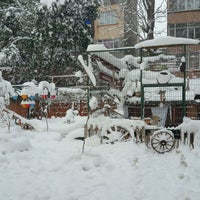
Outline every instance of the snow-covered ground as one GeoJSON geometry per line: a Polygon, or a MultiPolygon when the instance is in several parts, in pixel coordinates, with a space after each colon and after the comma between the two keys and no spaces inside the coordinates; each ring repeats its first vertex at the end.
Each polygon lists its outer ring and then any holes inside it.
{"type": "MultiPolygon", "coordinates": [[[[77,118],[73,124],[68,124],[64,122],[64,118],[53,118],[48,120],[49,129],[48,133],[45,129],[46,121],[34,121],[34,125],[40,127],[37,131],[23,130],[18,126],[12,124],[10,134],[7,127],[0,128],[0,199],[3,200],[100,200],[199,200],[200,192],[200,140],[197,134],[195,137],[195,148],[191,150],[188,145],[182,145],[177,149],[165,154],[158,154],[149,149],[142,143],[136,144],[133,140],[126,142],[120,142],[113,144],[100,144],[100,138],[97,136],[93,136],[87,139],[85,144],[84,153],[82,153],[83,141],[74,139],[76,137],[83,136],[83,128],[86,118],[77,118]]],[[[189,131],[192,126],[193,122],[188,119],[182,128],[189,131]]],[[[194,123],[198,131],[200,123],[194,123]]]]}

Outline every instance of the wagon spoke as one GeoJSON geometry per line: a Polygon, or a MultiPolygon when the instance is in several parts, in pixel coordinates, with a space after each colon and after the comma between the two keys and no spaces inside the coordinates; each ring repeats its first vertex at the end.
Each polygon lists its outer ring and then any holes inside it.
{"type": "Polygon", "coordinates": [[[156,145],[161,143],[160,142],[153,142],[152,145],[156,145]]]}
{"type": "MultiPolygon", "coordinates": [[[[160,144],[160,143],[159,143],[155,146],[152,147],[156,148],[161,145],[160,144]]],[[[154,142],[154,144],[155,144],[155,143],[154,142]]]]}
{"type": "Polygon", "coordinates": [[[112,143],[118,141],[125,141],[131,138],[131,134],[130,133],[127,129],[119,125],[112,125],[114,126],[110,126],[106,131],[107,135],[106,136],[110,139],[108,140],[112,143]]]}
{"type": "Polygon", "coordinates": [[[160,140],[156,138],[153,139],[156,140],[159,142],[160,142],[160,140]]]}
{"type": "Polygon", "coordinates": [[[152,148],[156,151],[156,152],[161,153],[169,152],[173,148],[174,144],[174,139],[172,134],[168,131],[162,131],[155,133],[152,138],[151,141],[152,148]]]}

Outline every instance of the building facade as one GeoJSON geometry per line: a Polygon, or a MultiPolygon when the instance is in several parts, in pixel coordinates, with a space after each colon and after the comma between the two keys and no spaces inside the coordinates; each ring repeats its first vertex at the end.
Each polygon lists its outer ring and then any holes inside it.
{"type": "Polygon", "coordinates": [[[168,3],[168,35],[178,37],[182,37],[196,39],[200,39],[200,1],[198,0],[169,0],[168,3]]]}
{"type": "MultiPolygon", "coordinates": [[[[136,15],[129,15],[129,18],[125,17],[128,12],[127,7],[126,5],[122,3],[124,1],[116,0],[104,0],[104,5],[100,7],[99,8],[99,18],[95,21],[94,26],[94,43],[97,44],[103,44],[108,48],[117,48],[127,46],[132,46],[137,43],[137,38],[135,34],[132,32],[137,32],[137,27],[136,25],[130,28],[136,29],[130,33],[128,33],[126,25],[131,23],[127,21],[128,19],[136,22],[138,20],[137,19],[136,15]]],[[[129,9],[135,5],[137,1],[132,1],[132,2],[129,9]]]]}
{"type": "MultiPolygon", "coordinates": [[[[170,36],[187,38],[196,39],[200,39],[200,0],[168,0],[167,7],[167,34],[170,36]]],[[[188,54],[187,56],[188,68],[193,69],[200,69],[200,45],[194,45],[196,46],[192,46],[187,50],[188,54]]]]}

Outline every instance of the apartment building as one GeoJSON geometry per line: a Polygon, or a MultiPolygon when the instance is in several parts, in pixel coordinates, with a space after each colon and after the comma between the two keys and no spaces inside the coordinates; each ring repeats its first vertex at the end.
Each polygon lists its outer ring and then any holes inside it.
{"type": "MultiPolygon", "coordinates": [[[[200,0],[168,0],[167,5],[167,21],[168,35],[171,36],[179,37],[196,39],[200,39],[200,0]]],[[[194,46],[188,47],[187,51],[188,53],[188,60],[187,60],[189,69],[190,68],[196,69],[200,69],[200,45],[196,45],[194,46]]]]}
{"type": "Polygon", "coordinates": [[[196,39],[200,39],[200,0],[168,0],[168,35],[172,36],[190,38],[196,39]]]}
{"type": "MultiPolygon", "coordinates": [[[[98,44],[102,44],[102,43],[108,48],[117,48],[127,46],[134,46],[137,42],[137,38],[135,34],[132,33],[137,30],[137,26],[136,25],[130,28],[134,29],[136,30],[132,31],[128,31],[127,24],[132,25],[131,20],[136,22],[138,20],[137,19],[136,15],[131,15],[127,18],[128,9],[127,9],[126,5],[123,4],[124,1],[116,0],[104,0],[104,5],[102,5],[99,9],[99,18],[95,21],[94,26],[94,43],[98,44]],[[126,21],[129,20],[131,21],[126,21]]],[[[130,6],[132,6],[136,5],[136,1],[132,0],[130,6]]]]}

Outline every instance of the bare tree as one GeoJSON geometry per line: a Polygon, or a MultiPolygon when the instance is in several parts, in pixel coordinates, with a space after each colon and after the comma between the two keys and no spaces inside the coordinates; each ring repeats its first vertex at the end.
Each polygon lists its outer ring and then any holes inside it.
{"type": "Polygon", "coordinates": [[[138,19],[136,7],[137,7],[137,0],[127,0],[123,2],[124,16],[124,22],[125,20],[124,27],[124,45],[127,46],[134,46],[138,39],[138,22],[137,18],[138,19]]]}
{"type": "MultiPolygon", "coordinates": [[[[104,6],[108,8],[108,10],[111,9],[113,4],[118,4],[120,7],[121,11],[119,15],[116,16],[122,21],[124,21],[124,46],[132,46],[140,40],[151,39],[153,39],[155,34],[159,34],[155,32],[155,26],[156,22],[163,20],[163,17],[166,16],[166,9],[163,9],[163,6],[166,2],[166,0],[160,0],[160,4],[156,4],[156,0],[106,0],[106,4],[104,1],[104,6]]],[[[113,29],[108,28],[108,31],[113,29]]],[[[119,31],[121,28],[121,26],[119,26],[119,31]]]]}
{"type": "Polygon", "coordinates": [[[125,19],[126,24],[129,28],[129,30],[132,30],[132,33],[137,35],[138,36],[140,40],[149,39],[153,39],[155,34],[155,23],[161,21],[166,14],[166,9],[163,9],[163,6],[165,2],[166,4],[166,0],[160,0],[160,4],[156,7],[156,0],[125,0],[124,3],[126,20],[125,19]],[[136,27],[138,28],[136,30],[135,26],[136,27]]]}
{"type": "MultiPolygon", "coordinates": [[[[141,21],[140,23],[140,27],[143,32],[146,33],[147,37],[147,39],[153,39],[154,37],[155,20],[155,11],[154,13],[155,7],[155,0],[142,0],[140,1],[139,2],[139,9],[141,6],[141,10],[142,12],[139,21],[141,21]]],[[[138,14],[140,15],[140,10],[138,10],[138,14]]]]}

